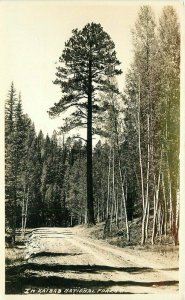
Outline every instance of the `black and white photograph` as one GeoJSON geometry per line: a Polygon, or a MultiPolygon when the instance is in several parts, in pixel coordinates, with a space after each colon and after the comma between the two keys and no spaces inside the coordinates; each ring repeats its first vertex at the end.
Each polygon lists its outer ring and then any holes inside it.
{"type": "Polygon", "coordinates": [[[182,41],[182,21],[183,3],[179,1],[61,1],[10,1],[0,1],[0,32],[1,48],[0,53],[1,109],[4,146],[3,154],[4,166],[1,203],[3,215],[2,219],[3,259],[3,287],[5,296],[28,295],[62,296],[69,295],[105,295],[137,295],[164,295],[165,299],[180,299],[179,274],[182,238],[180,173],[181,159],[180,132],[182,69],[181,53],[182,41]]]}

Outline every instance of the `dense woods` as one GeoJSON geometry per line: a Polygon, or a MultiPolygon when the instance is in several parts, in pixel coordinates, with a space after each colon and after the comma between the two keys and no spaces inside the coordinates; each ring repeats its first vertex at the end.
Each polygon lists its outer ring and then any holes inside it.
{"type": "Polygon", "coordinates": [[[164,8],[159,20],[155,20],[152,10],[149,6],[142,6],[132,32],[133,42],[133,59],[125,78],[125,91],[119,92],[116,76],[122,71],[115,68],[120,64],[116,57],[113,43],[100,24],[89,23],[82,31],[74,30],[71,38],[66,44],[60,62],[65,63],[65,67],[58,66],[56,83],[60,85],[63,98],[50,109],[50,116],[56,116],[72,107],[76,108],[59,131],[54,132],[52,137],[44,136],[42,132],[36,133],[33,122],[23,110],[21,95],[17,93],[12,82],[5,104],[5,189],[6,229],[11,235],[14,244],[16,228],[21,228],[23,236],[27,227],[54,226],[73,226],[79,224],[92,224],[104,222],[104,237],[111,235],[115,231],[125,237],[128,243],[134,243],[132,230],[134,221],[138,223],[141,244],[171,241],[178,245],[179,213],[179,168],[180,94],[180,36],[178,19],[175,10],[170,6],[164,8]],[[69,135],[70,129],[87,126],[87,141],[69,135]],[[92,147],[92,134],[98,134],[96,145],[92,147]]]}

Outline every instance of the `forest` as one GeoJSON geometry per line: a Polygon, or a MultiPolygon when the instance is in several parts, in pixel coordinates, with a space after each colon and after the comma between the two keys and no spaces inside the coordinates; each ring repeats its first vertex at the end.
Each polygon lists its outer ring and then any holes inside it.
{"type": "Polygon", "coordinates": [[[71,38],[66,42],[64,51],[60,57],[54,84],[61,86],[62,99],[47,111],[52,118],[67,112],[70,116],[65,119],[62,127],[53,132],[52,136],[44,135],[42,131],[36,132],[33,122],[23,109],[22,96],[12,81],[5,104],[5,210],[6,232],[11,235],[12,243],[15,243],[16,230],[20,229],[23,235],[27,228],[48,227],[67,227],[83,224],[90,226],[101,223],[104,227],[104,237],[115,233],[124,237],[128,245],[135,242],[132,231],[134,222],[138,224],[140,241],[141,245],[163,243],[170,239],[176,246],[179,242],[179,165],[180,131],[180,31],[178,18],[175,9],[171,6],[165,6],[157,21],[150,6],[142,6],[132,31],[132,42],[133,58],[125,77],[125,87],[123,91],[119,91],[117,78],[124,70],[119,69],[120,63],[116,56],[115,46],[109,35],[105,32],[100,24],[88,23],[82,30],[74,29],[71,38]],[[70,131],[75,128],[87,128],[87,139],[78,135],[70,135],[70,131]]]}

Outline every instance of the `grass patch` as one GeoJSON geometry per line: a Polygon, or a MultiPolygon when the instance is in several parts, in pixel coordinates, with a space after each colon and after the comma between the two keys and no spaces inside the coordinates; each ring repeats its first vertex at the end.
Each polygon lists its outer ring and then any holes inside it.
{"type": "Polygon", "coordinates": [[[20,264],[24,261],[25,251],[24,249],[15,247],[11,247],[13,248],[6,248],[5,253],[5,262],[6,266],[14,265],[19,264],[20,264]]]}
{"type": "Polygon", "coordinates": [[[16,232],[16,243],[14,244],[10,243],[6,243],[5,254],[5,263],[6,267],[14,265],[18,265],[24,262],[25,258],[25,242],[26,242],[25,238],[23,238],[19,232],[16,232]]]}
{"type": "Polygon", "coordinates": [[[90,228],[85,225],[81,226],[81,230],[84,231],[87,236],[96,238],[101,240],[102,239],[106,240],[109,244],[117,246],[123,248],[128,247],[126,248],[154,252],[159,252],[163,254],[178,253],[179,247],[174,245],[173,237],[169,234],[170,230],[168,230],[168,235],[164,237],[164,235],[160,238],[156,236],[154,245],[151,244],[152,233],[153,225],[152,218],[149,219],[148,238],[145,245],[141,246],[141,230],[142,232],[141,223],[141,218],[136,218],[131,222],[130,220],[128,223],[130,231],[130,240],[128,243],[126,232],[126,227],[124,223],[119,222],[119,228],[116,224],[114,219],[111,227],[111,232],[104,232],[105,222],[101,222],[90,228]]]}

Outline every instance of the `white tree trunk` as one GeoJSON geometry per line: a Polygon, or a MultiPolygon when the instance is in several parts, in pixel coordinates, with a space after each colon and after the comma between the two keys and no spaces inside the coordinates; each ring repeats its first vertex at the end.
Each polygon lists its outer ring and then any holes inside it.
{"type": "Polygon", "coordinates": [[[107,220],[109,216],[109,211],[110,195],[110,181],[111,165],[111,158],[112,150],[112,146],[110,145],[109,160],[108,176],[107,189],[107,200],[106,215],[107,220]]]}

